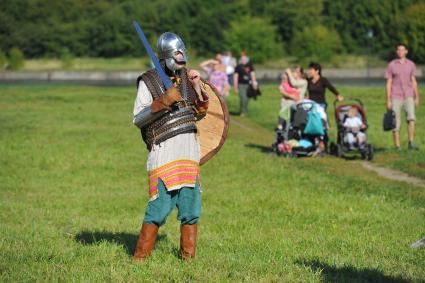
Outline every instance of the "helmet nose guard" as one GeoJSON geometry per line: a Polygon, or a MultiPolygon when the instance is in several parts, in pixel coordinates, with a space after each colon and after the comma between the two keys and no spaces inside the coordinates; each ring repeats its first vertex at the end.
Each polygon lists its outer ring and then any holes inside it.
{"type": "Polygon", "coordinates": [[[184,59],[179,61],[183,61],[187,63],[188,57],[185,51],[185,46],[183,40],[177,35],[173,33],[169,32],[165,32],[158,38],[157,45],[157,51],[158,59],[167,59],[174,58],[175,60],[175,54],[178,52],[182,53],[184,59]]]}

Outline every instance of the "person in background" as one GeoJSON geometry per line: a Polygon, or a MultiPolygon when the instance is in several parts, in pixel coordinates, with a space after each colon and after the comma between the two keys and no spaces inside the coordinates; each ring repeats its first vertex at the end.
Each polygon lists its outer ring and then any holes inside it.
{"type": "Polygon", "coordinates": [[[236,67],[234,75],[233,80],[234,91],[239,94],[240,100],[240,116],[243,117],[247,114],[248,110],[248,104],[249,100],[248,96],[248,92],[250,83],[255,90],[258,86],[255,73],[253,64],[249,60],[247,53],[243,52],[240,58],[240,63],[236,67]]]}
{"type": "Polygon", "coordinates": [[[325,94],[327,89],[334,93],[338,101],[342,101],[343,97],[329,81],[327,78],[323,77],[321,73],[322,69],[319,63],[310,63],[308,67],[308,71],[309,77],[307,91],[308,89],[308,98],[313,101],[317,103],[325,109],[326,112],[327,108],[327,104],[325,94]]]}
{"type": "Polygon", "coordinates": [[[286,68],[286,73],[288,76],[290,84],[297,89],[298,89],[300,97],[300,101],[302,101],[305,97],[307,91],[308,83],[305,77],[305,75],[302,67],[300,66],[296,66],[292,69],[288,68],[287,70],[286,68]]]}
{"type": "MultiPolygon", "coordinates": [[[[321,73],[322,69],[320,64],[311,62],[308,67],[308,71],[309,77],[307,91],[307,98],[319,104],[324,110],[327,115],[327,105],[325,93],[328,88],[336,97],[336,101],[343,101],[343,97],[329,81],[327,78],[323,77],[321,73]]],[[[328,143],[329,138],[326,130],[323,140],[326,151],[328,143]]],[[[327,127],[330,127],[329,119],[327,119],[327,127]]]]}
{"type": "Polygon", "coordinates": [[[291,107],[297,103],[303,101],[306,93],[307,87],[307,81],[304,77],[303,69],[299,66],[295,66],[292,70],[288,68],[282,76],[282,81],[279,87],[279,90],[282,96],[281,103],[281,108],[279,113],[278,128],[280,129],[284,127],[289,119],[291,107]],[[287,86],[288,84],[297,90],[297,96],[292,96],[287,86]],[[286,82],[286,78],[288,79],[286,82]]]}
{"type": "Polygon", "coordinates": [[[221,61],[226,67],[226,72],[228,79],[228,83],[229,85],[233,85],[233,76],[235,69],[236,64],[236,60],[232,55],[231,51],[226,51],[222,53],[221,61]]]}
{"type": "Polygon", "coordinates": [[[393,137],[395,148],[400,150],[400,137],[401,115],[401,109],[404,108],[408,125],[408,149],[418,149],[417,145],[414,143],[415,123],[415,108],[419,106],[419,93],[416,78],[416,67],[413,61],[406,58],[408,51],[406,45],[402,43],[397,45],[396,53],[398,58],[391,61],[386,69],[385,78],[387,79],[386,90],[386,99],[387,109],[395,111],[396,121],[396,127],[393,131],[393,137]]]}
{"type": "Polygon", "coordinates": [[[279,87],[279,88],[283,94],[284,93],[286,97],[290,97],[289,99],[294,101],[296,103],[300,102],[300,91],[296,88],[290,83],[289,78],[287,72],[285,72],[284,74],[283,72],[281,79],[281,83],[279,87]]]}
{"type": "Polygon", "coordinates": [[[211,84],[215,86],[218,91],[225,99],[228,97],[230,88],[229,86],[227,77],[226,72],[226,66],[219,61],[220,57],[218,55],[215,60],[213,59],[207,60],[201,63],[200,66],[207,74],[208,78],[208,80],[211,84]]]}

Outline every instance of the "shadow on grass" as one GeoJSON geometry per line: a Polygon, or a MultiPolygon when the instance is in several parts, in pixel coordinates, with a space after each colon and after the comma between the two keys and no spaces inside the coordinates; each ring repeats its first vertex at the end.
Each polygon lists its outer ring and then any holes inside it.
{"type": "Polygon", "coordinates": [[[338,267],[329,265],[329,264],[321,262],[318,260],[298,260],[294,263],[307,267],[309,267],[313,270],[311,271],[320,273],[324,282],[377,282],[402,283],[411,282],[411,281],[398,277],[394,277],[383,274],[382,272],[376,269],[370,268],[364,268],[360,269],[350,266],[338,267]]]}
{"type": "Polygon", "coordinates": [[[374,152],[377,153],[393,152],[395,151],[395,150],[391,148],[379,147],[374,147],[374,152]]]}
{"type": "Polygon", "coordinates": [[[359,152],[357,152],[351,151],[353,152],[349,152],[343,155],[341,158],[347,161],[354,160],[362,160],[361,155],[359,152]]]}
{"type": "Polygon", "coordinates": [[[234,116],[239,116],[240,114],[240,112],[238,111],[229,111],[229,115],[234,116]]]}
{"type": "Polygon", "coordinates": [[[247,147],[257,149],[264,153],[268,153],[268,154],[272,153],[272,148],[269,146],[262,145],[249,143],[244,145],[246,146],[244,147],[247,147]]]}
{"type": "MultiPolygon", "coordinates": [[[[96,245],[102,242],[106,242],[121,245],[123,245],[127,253],[132,256],[134,253],[136,243],[138,239],[138,235],[123,232],[119,232],[115,233],[104,231],[93,231],[95,232],[87,231],[82,231],[75,236],[75,240],[80,243],[84,245],[96,245]]],[[[167,241],[167,235],[158,234],[157,238],[156,243],[163,241],[167,241]]]]}
{"type": "MultiPolygon", "coordinates": [[[[359,149],[356,149],[352,150],[346,150],[341,158],[347,160],[347,161],[354,160],[366,160],[362,158],[361,153],[359,149]]],[[[394,150],[386,148],[380,147],[373,149],[374,155],[382,153],[393,152],[394,152],[394,150]]],[[[329,155],[335,156],[334,152],[329,155]]]]}

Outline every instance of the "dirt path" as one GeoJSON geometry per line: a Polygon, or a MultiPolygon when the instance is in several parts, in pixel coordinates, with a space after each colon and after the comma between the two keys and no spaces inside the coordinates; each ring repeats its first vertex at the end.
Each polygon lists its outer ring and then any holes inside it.
{"type": "Polygon", "coordinates": [[[246,125],[239,122],[235,119],[230,119],[231,123],[235,124],[237,126],[250,132],[254,132],[255,131],[254,129],[247,126],[246,125]]]}
{"type": "MultiPolygon", "coordinates": [[[[380,176],[384,178],[396,181],[407,183],[410,185],[418,187],[425,188],[425,180],[415,177],[409,175],[401,171],[396,170],[383,167],[377,165],[373,163],[365,161],[361,163],[364,168],[368,170],[376,173],[380,176]]],[[[263,128],[259,127],[254,128],[254,125],[248,124],[245,120],[239,121],[233,117],[231,119],[231,123],[236,126],[244,130],[252,133],[254,132],[258,133],[262,131],[266,132],[263,128]]]]}
{"type": "Polygon", "coordinates": [[[407,174],[403,172],[378,166],[372,163],[368,162],[362,162],[362,166],[368,170],[376,172],[378,175],[391,180],[399,181],[404,182],[410,184],[414,186],[425,188],[425,180],[423,180],[419,178],[410,176],[407,174]]]}

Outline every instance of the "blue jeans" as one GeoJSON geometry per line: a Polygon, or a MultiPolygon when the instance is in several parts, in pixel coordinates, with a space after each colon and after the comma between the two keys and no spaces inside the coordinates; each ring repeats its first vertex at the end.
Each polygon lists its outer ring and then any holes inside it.
{"type": "Polygon", "coordinates": [[[167,191],[165,185],[160,178],[158,181],[158,198],[149,202],[146,210],[143,223],[148,224],[155,224],[159,226],[164,225],[169,215],[172,211],[174,207],[177,207],[178,211],[177,219],[183,224],[195,224],[198,222],[201,212],[201,195],[199,183],[197,182],[195,188],[188,187],[184,187],[178,190],[167,191]]]}
{"type": "Polygon", "coordinates": [[[231,87],[233,84],[233,74],[229,74],[227,75],[228,81],[228,83],[231,87]]]}

